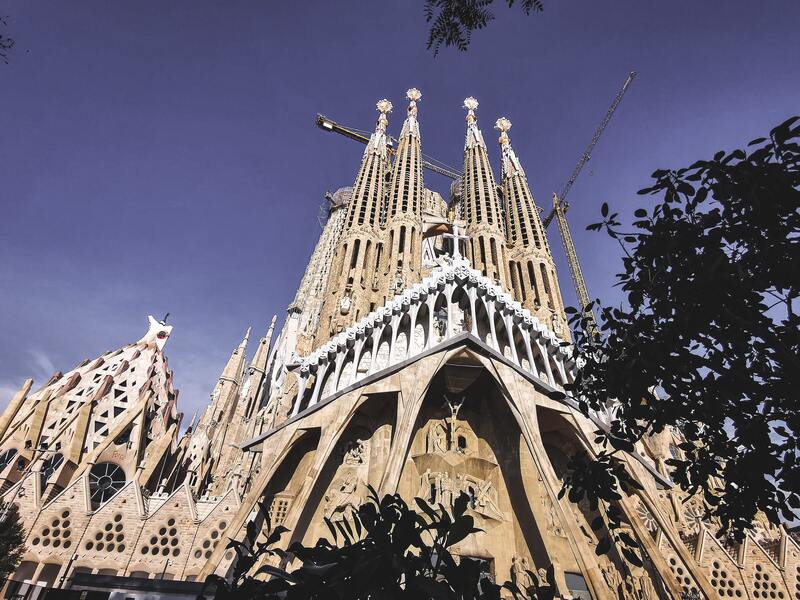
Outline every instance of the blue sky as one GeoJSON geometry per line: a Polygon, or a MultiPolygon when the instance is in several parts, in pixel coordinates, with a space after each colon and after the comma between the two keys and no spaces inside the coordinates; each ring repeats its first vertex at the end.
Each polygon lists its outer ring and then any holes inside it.
{"type": "MultiPolygon", "coordinates": [[[[562,186],[628,71],[640,73],[571,194],[570,219],[591,294],[615,302],[614,274],[618,269],[618,250],[603,235],[584,232],[585,225],[596,220],[602,201],[628,212],[655,168],[683,166],[720,149],[738,147],[800,110],[798,1],[611,2],[545,0],[545,13],[525,17],[496,0],[497,21],[476,35],[468,53],[445,49],[436,58],[427,49],[422,0],[371,2],[292,2],[183,0],[126,2],[0,1],[17,45],[9,65],[0,65],[0,405],[27,376],[42,384],[54,369],[68,370],[80,361],[139,338],[146,328],[145,315],[169,312],[175,329],[166,349],[181,395],[179,405],[187,414],[204,405],[221,368],[249,324],[261,336],[273,313],[282,317],[318,235],[317,213],[325,191],[352,183],[362,150],[355,142],[318,131],[313,122],[317,111],[362,130],[373,127],[375,101],[386,96],[396,105],[389,130],[396,135],[402,122],[404,90],[415,85],[424,92],[419,112],[425,153],[457,167],[461,162],[464,132],[463,97],[473,94],[479,101],[478,118],[488,141],[497,139],[491,126],[500,115],[514,122],[510,133],[540,205],[549,206],[551,192],[562,186]]],[[[566,301],[575,299],[557,232],[550,233],[566,301]]],[[[446,195],[448,180],[427,173],[426,185],[446,195]]],[[[496,143],[489,144],[495,166],[500,158],[496,143]]]]}

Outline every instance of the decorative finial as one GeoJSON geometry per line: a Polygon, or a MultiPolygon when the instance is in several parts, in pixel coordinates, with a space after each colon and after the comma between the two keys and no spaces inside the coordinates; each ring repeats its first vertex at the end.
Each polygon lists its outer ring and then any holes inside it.
{"type": "Polygon", "coordinates": [[[382,99],[376,103],[376,107],[380,114],[378,118],[377,125],[378,129],[385,131],[388,125],[388,120],[386,115],[391,111],[393,107],[391,102],[386,99],[382,99]]]}
{"type": "Polygon", "coordinates": [[[501,132],[499,140],[500,146],[504,146],[510,142],[507,132],[512,128],[512,123],[506,117],[502,117],[496,120],[495,128],[501,132]]]}
{"type": "Polygon", "coordinates": [[[393,107],[392,103],[386,99],[382,99],[377,102],[376,105],[377,110],[381,113],[384,114],[390,113],[392,111],[393,107]]]}
{"type": "Polygon", "coordinates": [[[476,119],[474,112],[479,106],[478,100],[471,96],[464,100],[463,106],[468,112],[466,119],[469,124],[475,123],[476,119]]]}
{"type": "Polygon", "coordinates": [[[416,103],[422,98],[422,93],[416,88],[412,88],[406,91],[406,96],[409,101],[408,111],[408,115],[416,117],[417,113],[417,107],[416,103]]]}

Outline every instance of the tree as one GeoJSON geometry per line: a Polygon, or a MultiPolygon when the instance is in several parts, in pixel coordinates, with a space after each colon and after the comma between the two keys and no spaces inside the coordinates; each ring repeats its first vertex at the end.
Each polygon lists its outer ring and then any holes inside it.
{"type": "MultiPolygon", "coordinates": [[[[3,63],[8,64],[8,54],[10,50],[14,47],[15,41],[7,36],[0,33],[0,59],[3,63]]],[[[0,25],[4,26],[8,25],[6,17],[0,15],[0,25]]]]}
{"type": "Polygon", "coordinates": [[[620,488],[633,483],[618,457],[646,436],[674,427],[683,437],[674,457],[666,461],[672,478],[686,492],[703,496],[706,517],[720,526],[720,532],[740,540],[760,510],[774,523],[797,518],[800,507],[800,457],[797,440],[800,428],[797,392],[800,387],[800,319],[798,315],[800,276],[800,117],[791,118],[773,129],[767,137],[751,141],[746,150],[723,151],[683,169],[654,171],[654,184],[638,193],[658,197],[654,206],[636,208],[630,232],[624,232],[617,215],[602,205],[602,221],[587,227],[616,238],[624,252],[622,272],[617,275],[625,300],[622,306],[600,308],[600,336],[594,336],[586,312],[570,309],[575,342],[573,352],[583,365],[569,390],[585,414],[606,411],[608,398],[618,403],[609,431],[597,431],[597,440],[604,449],[595,460],[576,456],[567,483],[572,499],[614,500],[620,488]]]}
{"type": "Polygon", "coordinates": [[[22,557],[24,550],[24,531],[20,521],[18,507],[14,504],[9,504],[0,509],[0,580],[4,580],[10,576],[16,569],[22,557]]]}
{"type": "Polygon", "coordinates": [[[259,529],[254,521],[249,522],[245,542],[233,540],[228,544],[238,555],[231,580],[211,575],[205,585],[216,585],[216,600],[267,600],[280,597],[290,600],[346,599],[350,600],[435,598],[439,600],[499,600],[501,587],[517,598],[527,597],[550,600],[556,596],[552,567],[547,574],[548,583],[540,582],[534,572],[526,572],[530,587],[523,591],[513,582],[497,585],[487,578],[482,562],[465,557],[455,560],[448,549],[479,529],[475,529],[472,517],[466,514],[469,498],[463,492],[448,510],[441,504],[434,508],[421,498],[414,499],[424,516],[409,508],[399,495],[386,495],[381,500],[371,487],[369,498],[348,518],[333,522],[325,518],[332,541],[322,537],[313,548],[297,543],[290,545],[288,554],[272,547],[287,530],[279,526],[271,531],[265,505],[260,508],[267,525],[266,541],[257,543],[259,529]],[[291,572],[265,563],[272,556],[286,561],[293,557],[302,564],[291,572]],[[249,574],[255,568],[255,575],[263,574],[272,577],[267,581],[260,581],[249,574]]]}
{"type": "MultiPolygon", "coordinates": [[[[466,51],[470,44],[472,32],[485,27],[494,19],[494,15],[489,8],[495,0],[425,0],[425,12],[426,22],[431,23],[427,43],[428,49],[432,49],[436,55],[443,44],[445,47],[454,46],[461,51],[466,51]]],[[[526,15],[533,11],[540,12],[544,9],[541,0],[520,0],[520,6],[526,15]]],[[[517,0],[505,0],[510,8],[515,4],[517,0]]]]}

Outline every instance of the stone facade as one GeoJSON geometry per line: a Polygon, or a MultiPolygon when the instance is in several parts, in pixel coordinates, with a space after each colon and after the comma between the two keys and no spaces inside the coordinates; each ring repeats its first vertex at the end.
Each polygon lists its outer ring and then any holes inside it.
{"type": "Polygon", "coordinates": [[[27,535],[26,555],[14,579],[58,585],[75,572],[190,580],[229,572],[233,558],[226,539],[241,539],[259,501],[269,503],[271,522],[290,528],[284,544],[298,539],[309,545],[328,532],[323,519],[342,520],[365,499],[368,487],[446,505],[462,491],[469,496],[469,510],[482,532],[469,535],[453,549],[457,555],[482,559],[493,578],[530,586],[529,575],[553,567],[561,598],[678,598],[689,592],[705,598],[800,599],[800,545],[784,530],[760,520],[742,545],[721,544],[696,498],[687,499],[672,483],[666,459],[679,454],[680,432],[668,431],[648,439],[624,458],[644,489],[619,501],[628,533],[643,545],[645,567],[630,565],[616,549],[599,558],[594,552],[599,535],[589,525],[604,513],[557,497],[570,455],[579,449],[596,452],[593,433],[614,419],[613,403],[605,413],[584,417],[570,399],[555,401],[547,394],[571,382],[576,368],[561,345],[568,335],[553,259],[525,174],[508,138],[510,121],[499,119],[502,177],[497,187],[476,117],[477,101],[469,97],[463,181],[451,190],[452,206],[422,184],[419,91],[411,89],[407,114],[396,149],[387,134],[389,101],[380,101],[377,126],[365,151],[353,186],[332,194],[329,215],[281,331],[273,338],[274,319],[248,360],[249,330],[224,367],[205,411],[180,435],[181,417],[163,349],[172,327],[152,318],[142,340],[82,364],[34,392],[28,380],[0,417],[0,490],[4,501],[19,505],[27,535]]]}

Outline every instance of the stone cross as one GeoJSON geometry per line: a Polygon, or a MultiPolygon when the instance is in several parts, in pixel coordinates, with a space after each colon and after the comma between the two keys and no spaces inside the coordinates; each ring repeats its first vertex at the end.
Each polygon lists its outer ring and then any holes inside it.
{"type": "Polygon", "coordinates": [[[460,230],[458,226],[454,224],[452,227],[453,234],[443,234],[443,237],[453,239],[453,250],[451,255],[454,260],[463,258],[460,251],[460,240],[468,240],[469,236],[460,234],[460,230]]]}

